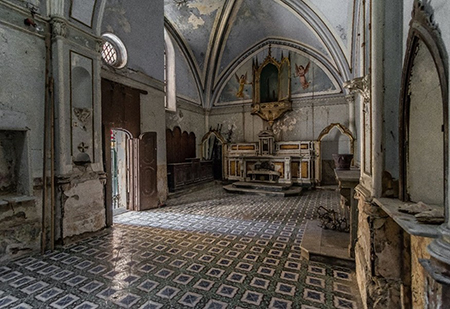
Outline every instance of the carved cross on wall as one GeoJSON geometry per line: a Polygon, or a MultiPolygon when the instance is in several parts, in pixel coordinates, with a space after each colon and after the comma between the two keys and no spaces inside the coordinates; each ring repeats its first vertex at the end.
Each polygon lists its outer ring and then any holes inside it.
{"type": "Polygon", "coordinates": [[[87,146],[84,142],[82,142],[78,145],[78,149],[79,151],[84,153],[89,148],[88,144],[87,146]]]}

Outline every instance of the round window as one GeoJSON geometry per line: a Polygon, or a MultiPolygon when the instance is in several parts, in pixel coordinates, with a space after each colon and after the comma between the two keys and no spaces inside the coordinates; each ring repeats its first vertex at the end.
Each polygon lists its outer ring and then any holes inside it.
{"type": "Polygon", "coordinates": [[[104,41],[102,47],[101,56],[105,63],[113,67],[118,68],[122,68],[126,65],[127,59],[127,52],[125,47],[123,43],[116,35],[110,33],[106,33],[101,36],[104,41]]]}

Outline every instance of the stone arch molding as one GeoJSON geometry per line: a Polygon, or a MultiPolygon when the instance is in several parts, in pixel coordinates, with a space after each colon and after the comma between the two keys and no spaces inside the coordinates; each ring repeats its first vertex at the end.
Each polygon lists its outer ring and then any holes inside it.
{"type": "MultiPolygon", "coordinates": [[[[449,142],[449,123],[448,113],[449,109],[448,104],[449,97],[448,76],[448,55],[438,27],[433,18],[433,11],[429,2],[425,0],[423,1],[415,0],[414,2],[407,43],[407,48],[403,68],[400,98],[400,117],[399,122],[400,132],[399,136],[400,162],[400,199],[406,200],[406,189],[407,185],[406,180],[408,153],[408,144],[409,136],[408,129],[409,125],[411,85],[411,78],[419,44],[423,43],[431,54],[439,79],[441,90],[443,115],[444,149],[444,192],[448,192],[448,179],[449,168],[448,164],[449,154],[448,148],[449,142]]],[[[445,195],[445,204],[448,208],[448,201],[449,197],[445,195]]],[[[446,213],[447,219],[450,214],[446,213]]]]}
{"type": "Polygon", "coordinates": [[[323,129],[319,135],[317,141],[321,142],[323,138],[327,135],[335,128],[336,128],[343,134],[349,137],[350,141],[350,151],[353,155],[354,153],[354,146],[355,138],[351,131],[346,127],[343,125],[339,123],[333,123],[323,129]]]}

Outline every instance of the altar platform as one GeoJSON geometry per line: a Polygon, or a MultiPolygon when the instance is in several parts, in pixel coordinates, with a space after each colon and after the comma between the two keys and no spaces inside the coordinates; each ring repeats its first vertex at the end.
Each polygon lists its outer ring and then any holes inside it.
{"type": "Polygon", "coordinates": [[[294,186],[291,184],[276,183],[260,182],[251,182],[240,181],[227,185],[223,187],[226,191],[233,193],[251,194],[265,196],[283,197],[290,196],[295,196],[301,194],[303,188],[298,186],[294,186]]]}

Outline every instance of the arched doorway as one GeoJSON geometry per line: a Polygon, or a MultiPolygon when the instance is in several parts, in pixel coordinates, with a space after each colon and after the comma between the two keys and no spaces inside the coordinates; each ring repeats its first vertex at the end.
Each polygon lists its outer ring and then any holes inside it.
{"type": "Polygon", "coordinates": [[[157,173],[156,132],[141,133],[140,122],[140,100],[141,90],[129,87],[106,79],[102,79],[102,110],[104,167],[107,175],[106,180],[105,201],[107,226],[112,226],[114,209],[144,210],[158,207],[157,184],[157,173]]]}
{"type": "Polygon", "coordinates": [[[319,153],[320,157],[320,167],[319,176],[321,185],[332,185],[337,184],[334,172],[335,167],[332,155],[335,154],[354,154],[354,144],[355,138],[348,128],[339,123],[333,123],[322,130],[322,131],[319,135],[318,140],[320,143],[320,149],[319,153]]]}
{"type": "Polygon", "coordinates": [[[111,185],[113,214],[121,213],[132,208],[131,200],[132,194],[132,159],[129,145],[133,137],[130,132],[122,129],[111,129],[111,185]]]}

